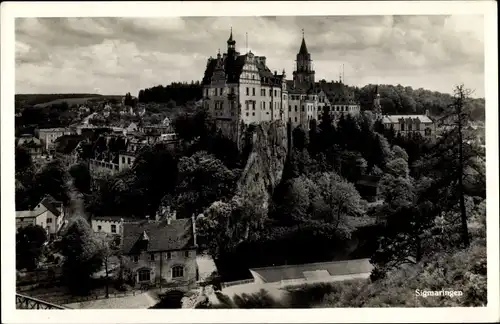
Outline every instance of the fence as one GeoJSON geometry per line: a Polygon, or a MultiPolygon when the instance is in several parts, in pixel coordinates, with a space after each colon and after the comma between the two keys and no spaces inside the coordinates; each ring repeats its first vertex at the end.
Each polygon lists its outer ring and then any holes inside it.
{"type": "Polygon", "coordinates": [[[103,295],[96,295],[82,296],[64,297],[58,298],[56,297],[50,298],[52,303],[63,305],[67,304],[97,300],[111,298],[119,298],[138,295],[146,292],[142,290],[133,290],[131,291],[119,292],[109,293],[107,298],[105,294],[103,295]]]}
{"type": "Polygon", "coordinates": [[[229,282],[221,283],[221,288],[225,288],[237,285],[252,283],[254,283],[254,279],[245,279],[247,280],[242,280],[229,282]]]}

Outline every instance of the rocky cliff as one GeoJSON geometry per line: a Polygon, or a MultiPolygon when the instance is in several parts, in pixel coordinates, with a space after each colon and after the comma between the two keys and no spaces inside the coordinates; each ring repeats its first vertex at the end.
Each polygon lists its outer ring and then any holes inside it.
{"type": "Polygon", "coordinates": [[[288,155],[288,143],[287,128],[286,124],[280,121],[274,121],[270,122],[263,122],[250,128],[246,131],[244,140],[250,147],[247,162],[238,184],[239,191],[244,195],[250,192],[262,198],[262,206],[267,210],[272,193],[281,180],[285,163],[288,155]]]}

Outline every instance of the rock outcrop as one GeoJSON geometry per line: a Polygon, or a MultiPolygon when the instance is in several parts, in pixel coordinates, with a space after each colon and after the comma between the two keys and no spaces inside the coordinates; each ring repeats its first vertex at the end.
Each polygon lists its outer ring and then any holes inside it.
{"type": "Polygon", "coordinates": [[[250,192],[256,193],[263,198],[262,206],[267,210],[272,193],[281,180],[285,163],[288,155],[288,141],[287,128],[286,124],[281,121],[274,121],[270,122],[263,122],[257,125],[253,126],[253,130],[246,132],[249,137],[251,147],[247,162],[240,179],[238,183],[238,188],[241,193],[250,192]]]}

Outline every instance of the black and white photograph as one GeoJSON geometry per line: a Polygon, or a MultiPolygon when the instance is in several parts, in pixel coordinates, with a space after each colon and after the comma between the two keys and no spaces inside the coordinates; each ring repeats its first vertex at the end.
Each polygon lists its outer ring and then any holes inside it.
{"type": "MultiPolygon", "coordinates": [[[[287,3],[271,2],[273,11],[264,2],[216,3],[175,2],[158,11],[160,4],[130,3],[129,13],[121,15],[129,4],[118,2],[93,13],[96,4],[62,3],[62,8],[25,4],[27,14],[9,14],[9,36],[2,26],[2,135],[2,278],[8,267],[9,280],[2,279],[2,299],[35,322],[67,316],[66,323],[88,321],[87,315],[70,315],[78,310],[140,310],[134,321],[146,321],[159,310],[192,310],[189,321],[249,321],[253,318],[225,317],[223,310],[282,309],[263,321],[298,320],[283,315],[286,309],[310,309],[309,321],[349,321],[335,311],[364,312],[364,321],[386,320],[369,315],[368,309],[401,309],[397,321],[419,320],[423,310],[409,317],[402,311],[434,308],[449,314],[467,307],[472,312],[489,312],[489,319],[498,320],[498,118],[496,29],[488,28],[496,18],[496,3],[489,1],[463,1],[464,9],[454,8],[453,1],[430,3],[418,12],[376,11],[381,2],[352,3],[352,14],[333,2],[293,2],[281,15],[280,8],[287,3]],[[313,320],[313,309],[330,309],[330,314],[313,320]],[[47,317],[37,310],[63,310],[47,317]],[[13,292],[4,291],[7,281],[13,292]],[[432,7],[451,11],[433,12],[432,7]]],[[[131,321],[124,312],[94,320],[131,321]]],[[[10,315],[8,322],[17,322],[18,315],[10,315]]],[[[9,4],[2,6],[2,21],[9,4]]]]}

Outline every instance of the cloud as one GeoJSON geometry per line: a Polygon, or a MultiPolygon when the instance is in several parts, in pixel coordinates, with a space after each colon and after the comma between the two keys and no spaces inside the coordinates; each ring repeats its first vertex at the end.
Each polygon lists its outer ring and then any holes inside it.
{"type": "Polygon", "coordinates": [[[216,55],[219,49],[225,51],[230,27],[237,42],[237,50],[243,53],[247,47],[256,54],[266,56],[269,68],[280,71],[284,68],[290,78],[294,69],[295,56],[300,46],[303,27],[308,48],[311,53],[317,79],[337,80],[343,64],[347,83],[360,86],[370,83],[399,83],[417,88],[422,87],[438,91],[449,92],[458,81],[476,89],[477,95],[484,95],[484,33],[482,16],[338,16],[256,17],[177,17],[153,18],[16,18],[16,91],[20,93],[57,92],[95,92],[96,87],[106,94],[136,93],[141,88],[178,81],[201,80],[208,57],[216,55]]]}

